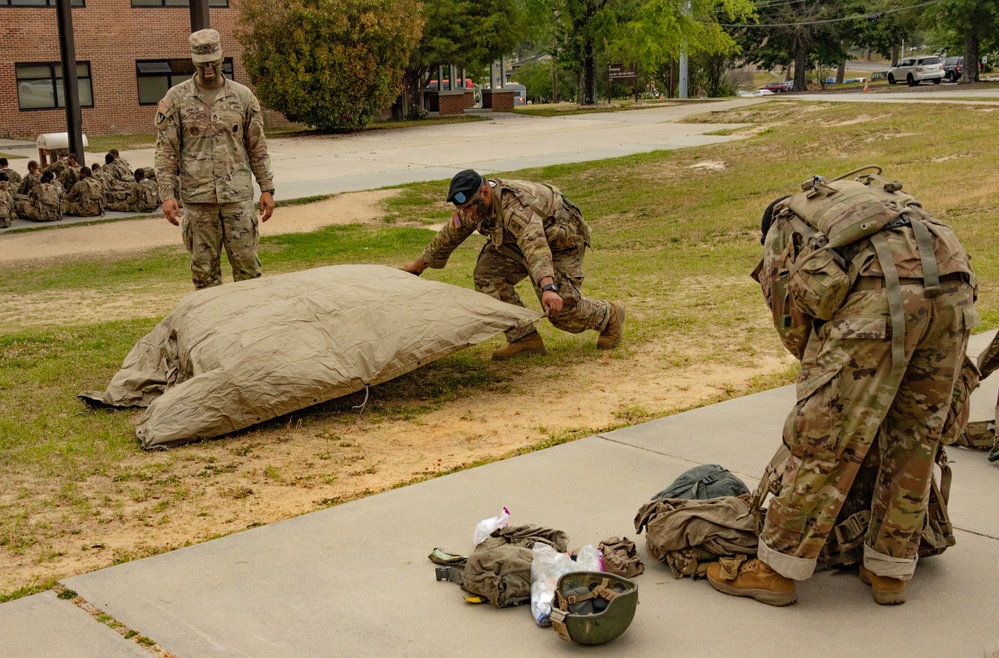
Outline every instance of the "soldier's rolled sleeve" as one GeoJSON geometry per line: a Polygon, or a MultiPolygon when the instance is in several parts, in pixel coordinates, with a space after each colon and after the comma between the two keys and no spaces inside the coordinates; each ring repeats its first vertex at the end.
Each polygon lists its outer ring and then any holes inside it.
{"type": "Polygon", "coordinates": [[[155,152],[155,160],[156,180],[161,201],[175,198],[174,192],[179,174],[181,144],[180,143],[180,131],[179,116],[177,112],[172,112],[171,116],[166,116],[163,120],[156,123],[158,131],[155,152]]]}
{"type": "Polygon", "coordinates": [[[476,228],[466,220],[462,219],[458,227],[455,227],[453,221],[449,221],[446,225],[439,230],[437,234],[419,258],[431,268],[444,268],[450,256],[456,248],[462,244],[476,228]]]}
{"type": "Polygon", "coordinates": [[[269,155],[267,150],[263,118],[259,102],[254,95],[251,99],[247,109],[247,123],[244,133],[244,145],[252,172],[261,190],[269,190],[274,189],[273,176],[269,155]]]}
{"type": "Polygon", "coordinates": [[[542,220],[532,213],[531,219],[526,224],[517,237],[517,243],[524,255],[533,282],[537,284],[545,278],[555,276],[552,253],[547,241],[542,220]]]}

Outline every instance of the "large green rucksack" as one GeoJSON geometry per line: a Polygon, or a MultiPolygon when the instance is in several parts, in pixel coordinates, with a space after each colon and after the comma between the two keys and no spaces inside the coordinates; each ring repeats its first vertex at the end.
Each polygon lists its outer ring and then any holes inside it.
{"type": "MultiPolygon", "coordinates": [[[[818,557],[818,567],[829,568],[862,563],[865,537],[870,523],[870,507],[880,465],[880,454],[876,438],[863,461],[829,536],[818,557]]],[[[921,558],[939,554],[956,542],[947,510],[952,475],[944,448],[940,445],[936,458],[939,475],[934,474],[924,526],[918,553],[921,558]]],[[[790,452],[782,443],[767,468],[753,496],[752,507],[757,511],[759,520],[758,531],[762,531],[767,510],[763,506],[769,494],[777,495],[780,491],[782,477],[790,452]]]]}
{"type": "Polygon", "coordinates": [[[934,247],[935,235],[953,236],[950,229],[923,211],[920,203],[912,196],[901,192],[902,183],[881,178],[881,167],[868,165],[828,181],[817,175],[801,183],[802,191],[779,203],[779,210],[805,238],[805,245],[789,268],[787,289],[794,302],[808,315],[819,320],[830,320],[841,307],[856,281],[857,272],[850,265],[850,253],[858,249],[853,246],[869,243],[873,248],[883,274],[892,331],[892,371],[899,377],[905,368],[904,349],[905,326],[899,275],[884,230],[909,225],[917,246],[926,296],[932,297],[940,292],[940,271],[934,247]],[[861,176],[851,180],[846,179],[863,172],[861,176]]]}
{"type": "Polygon", "coordinates": [[[158,190],[155,183],[148,179],[139,182],[137,195],[138,197],[137,211],[144,212],[150,212],[155,210],[159,207],[158,190]]]}
{"type": "Polygon", "coordinates": [[[54,183],[41,183],[37,192],[38,210],[41,216],[40,219],[57,219],[62,216],[61,199],[60,195],[54,183]]]}

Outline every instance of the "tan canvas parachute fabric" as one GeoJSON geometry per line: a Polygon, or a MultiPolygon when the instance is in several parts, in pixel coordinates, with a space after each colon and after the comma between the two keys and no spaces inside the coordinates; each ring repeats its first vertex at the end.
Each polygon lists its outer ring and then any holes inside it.
{"type": "Polygon", "coordinates": [[[80,394],[85,400],[117,407],[148,407],[138,421],[136,432],[144,449],[174,445],[202,438],[215,437],[379,384],[513,327],[523,326],[540,318],[540,313],[501,302],[472,290],[426,280],[393,268],[375,265],[339,265],[256,279],[199,290],[185,297],[176,309],[135,345],[105,391],[80,394]]]}

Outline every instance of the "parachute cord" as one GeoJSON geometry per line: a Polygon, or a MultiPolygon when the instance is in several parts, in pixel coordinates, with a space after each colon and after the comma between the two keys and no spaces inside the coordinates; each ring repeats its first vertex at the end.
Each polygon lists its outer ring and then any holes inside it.
{"type": "Polygon", "coordinates": [[[360,409],[358,416],[359,420],[363,415],[363,413],[369,398],[369,386],[366,384],[364,385],[365,395],[364,399],[361,404],[351,407],[354,409],[360,409]]]}

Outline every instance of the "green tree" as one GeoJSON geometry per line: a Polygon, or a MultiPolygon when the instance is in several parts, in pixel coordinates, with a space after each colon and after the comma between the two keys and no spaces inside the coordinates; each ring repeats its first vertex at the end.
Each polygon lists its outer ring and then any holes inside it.
{"type": "Polygon", "coordinates": [[[406,88],[408,97],[415,99],[419,92],[436,73],[439,66],[455,65],[461,68],[481,70],[500,57],[509,54],[522,40],[526,22],[524,8],[520,0],[424,0],[419,13],[424,22],[423,33],[416,47],[412,49],[406,69],[406,88]]]}
{"type": "MultiPolygon", "coordinates": [[[[524,84],[527,90],[527,97],[534,102],[552,102],[553,96],[552,64],[548,61],[529,61],[518,68],[511,76],[512,81],[524,84]]],[[[575,76],[569,71],[562,69],[556,69],[556,85],[564,91],[573,89],[576,83],[575,76]]],[[[567,95],[571,98],[571,90],[567,95]]]]}
{"type": "Polygon", "coordinates": [[[423,22],[418,9],[418,0],[244,0],[241,4],[239,33],[244,46],[244,63],[261,100],[267,106],[282,112],[289,120],[301,122],[325,131],[342,132],[361,129],[395,99],[399,91],[404,67],[420,36],[423,22]]]}
{"type": "MultiPolygon", "coordinates": [[[[854,30],[857,45],[873,50],[890,61],[892,66],[898,65],[899,47],[903,42],[910,41],[919,29],[923,14],[916,10],[896,11],[906,6],[894,0],[890,0],[870,8],[865,16],[854,21],[854,30]]],[[[910,3],[916,0],[905,0],[910,3]]]]}
{"type": "Polygon", "coordinates": [[[754,23],[730,28],[742,48],[746,62],[767,70],[793,63],[794,71],[794,90],[799,91],[806,90],[806,73],[809,69],[821,66],[837,66],[846,56],[843,47],[844,37],[841,24],[835,21],[844,18],[843,4],[838,0],[818,0],[814,2],[767,2],[758,4],[758,20],[754,23]]]}
{"type": "Polygon", "coordinates": [[[685,52],[692,66],[690,77],[710,95],[722,95],[722,75],[728,57],[738,52],[738,45],[719,23],[719,17],[729,22],[751,20],[755,15],[755,6],[752,0],[631,0],[631,6],[624,12],[629,18],[623,25],[612,48],[618,59],[637,65],[644,75],[654,79],[666,89],[672,88],[671,78],[672,64],[685,52]]]}
{"type": "Polygon", "coordinates": [[[940,31],[951,44],[959,48],[963,45],[964,67],[959,82],[964,83],[979,81],[979,64],[981,60],[981,53],[995,50],[999,44],[999,0],[945,0],[933,8],[930,13],[940,31]]]}

